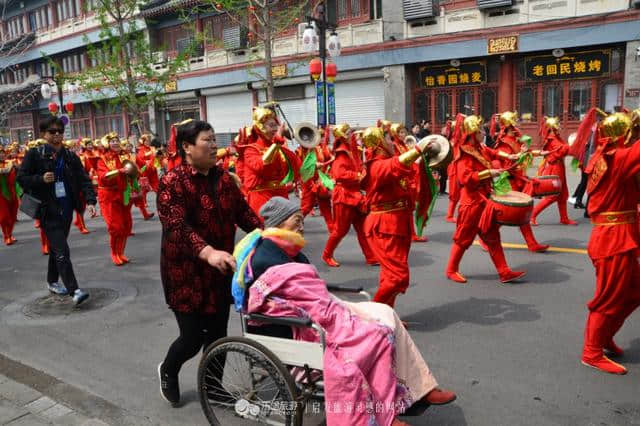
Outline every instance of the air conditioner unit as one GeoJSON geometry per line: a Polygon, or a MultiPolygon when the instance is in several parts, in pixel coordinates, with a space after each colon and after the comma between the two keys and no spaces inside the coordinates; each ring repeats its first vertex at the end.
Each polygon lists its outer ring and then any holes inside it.
{"type": "Polygon", "coordinates": [[[167,53],[164,51],[156,51],[158,52],[153,52],[153,63],[156,64],[162,64],[167,62],[167,53]]]}
{"type": "Polygon", "coordinates": [[[245,27],[237,26],[226,28],[223,29],[223,41],[224,49],[231,51],[237,50],[246,49],[248,45],[247,40],[248,31],[245,27]]]}

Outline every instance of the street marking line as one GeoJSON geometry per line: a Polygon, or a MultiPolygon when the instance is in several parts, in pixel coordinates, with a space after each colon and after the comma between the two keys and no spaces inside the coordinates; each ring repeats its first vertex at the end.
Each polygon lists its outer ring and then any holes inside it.
{"type": "MultiPolygon", "coordinates": [[[[549,247],[547,251],[556,252],[566,253],[583,254],[587,254],[587,250],[585,249],[568,248],[558,247],[549,247]]],[[[506,243],[503,242],[502,245],[504,248],[519,249],[524,249],[528,250],[528,246],[526,244],[506,243]]],[[[476,239],[472,244],[479,246],[480,244],[476,239]]]]}

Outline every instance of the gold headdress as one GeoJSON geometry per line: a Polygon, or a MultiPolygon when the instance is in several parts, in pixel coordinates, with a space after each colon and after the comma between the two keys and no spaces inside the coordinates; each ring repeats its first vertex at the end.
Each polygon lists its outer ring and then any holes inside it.
{"type": "Polygon", "coordinates": [[[403,129],[405,129],[406,131],[404,124],[402,123],[394,123],[389,127],[391,135],[395,137],[399,137],[399,132],[403,129]]]}
{"type": "Polygon", "coordinates": [[[268,118],[272,118],[277,120],[276,115],[273,109],[262,107],[255,107],[252,113],[252,117],[253,125],[259,130],[264,133],[265,131],[264,124],[268,118]]]}
{"type": "Polygon", "coordinates": [[[507,111],[500,114],[499,119],[501,126],[507,127],[511,126],[515,127],[517,123],[518,119],[518,115],[517,112],[513,111],[507,111]]]}
{"type": "Polygon", "coordinates": [[[362,138],[363,144],[369,148],[376,148],[383,142],[384,138],[384,133],[382,127],[368,127],[363,133],[362,138]]]}
{"type": "Polygon", "coordinates": [[[101,144],[105,149],[109,149],[110,145],[109,144],[111,139],[119,139],[118,133],[114,132],[110,132],[102,137],[101,142],[101,144]]]}
{"type": "Polygon", "coordinates": [[[335,138],[346,138],[347,135],[350,129],[350,125],[346,123],[342,123],[333,127],[333,134],[335,138]]]}
{"type": "Polygon", "coordinates": [[[473,134],[482,130],[483,118],[475,115],[469,115],[464,118],[463,123],[463,129],[465,134],[473,134]]]}

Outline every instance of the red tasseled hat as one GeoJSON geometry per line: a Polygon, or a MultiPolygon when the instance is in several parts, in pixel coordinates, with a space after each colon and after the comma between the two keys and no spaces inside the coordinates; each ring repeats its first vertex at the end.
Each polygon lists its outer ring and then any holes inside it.
{"type": "Polygon", "coordinates": [[[569,150],[568,154],[578,159],[579,163],[583,164],[584,159],[587,147],[592,131],[593,126],[598,120],[598,108],[592,107],[587,113],[585,117],[582,121],[578,129],[576,137],[569,150]]]}

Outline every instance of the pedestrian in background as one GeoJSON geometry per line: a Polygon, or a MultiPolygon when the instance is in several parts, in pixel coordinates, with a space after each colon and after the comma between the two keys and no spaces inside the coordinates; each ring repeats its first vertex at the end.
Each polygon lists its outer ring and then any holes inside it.
{"type": "MultiPolygon", "coordinates": [[[[161,180],[157,197],[157,208],[162,226],[162,236],[160,270],[166,301],[177,321],[180,335],[171,345],[165,358],[158,366],[162,397],[176,407],[180,401],[178,374],[183,364],[216,340],[226,336],[231,300],[230,283],[236,265],[232,254],[235,242],[236,225],[248,233],[261,225],[261,221],[246,202],[243,195],[231,176],[216,165],[217,155],[216,139],[212,126],[206,122],[193,120],[178,127],[176,139],[177,147],[182,160],[181,164],[169,171],[161,180]]],[[[224,358],[219,361],[224,367],[224,358]]]]}
{"type": "Polygon", "coordinates": [[[18,172],[18,181],[24,191],[42,202],[37,218],[48,240],[49,256],[47,280],[49,292],[60,295],[71,295],[75,304],[78,305],[90,298],[88,293],[79,288],[72,266],[69,247],[67,241],[74,211],[83,211],[82,203],[86,201],[86,208],[92,218],[96,216],[96,198],[91,180],[87,174],[78,156],[66,149],[63,145],[64,124],[60,118],[52,116],[40,122],[40,135],[48,144],[29,149],[18,172]],[[58,278],[62,279],[64,285],[58,284],[58,278]]]}

